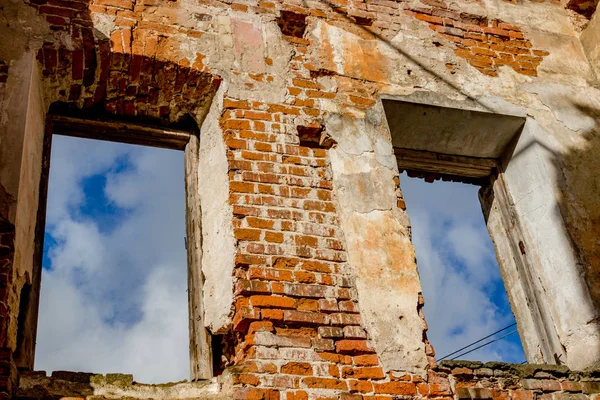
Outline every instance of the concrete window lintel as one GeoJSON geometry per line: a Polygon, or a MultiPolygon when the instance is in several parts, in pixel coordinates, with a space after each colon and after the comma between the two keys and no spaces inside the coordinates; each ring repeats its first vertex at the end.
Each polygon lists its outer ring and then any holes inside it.
{"type": "Polygon", "coordinates": [[[537,122],[518,106],[496,98],[454,100],[432,92],[418,91],[408,96],[382,95],[379,102],[366,112],[364,119],[355,120],[339,115],[329,116],[326,129],[338,144],[331,152],[334,185],[338,194],[342,225],[349,249],[349,259],[357,278],[357,287],[367,329],[386,369],[418,372],[425,364],[425,350],[421,347],[423,323],[419,322],[417,304],[421,289],[410,234],[410,223],[407,214],[395,205],[394,177],[398,175],[398,165],[390,166],[390,158],[397,158],[402,169],[427,167],[426,172],[455,173],[460,180],[477,170],[477,183],[481,185],[480,199],[490,234],[494,242],[502,274],[528,361],[535,363],[567,364],[572,368],[583,368],[600,359],[599,343],[590,343],[598,339],[589,323],[597,315],[580,271],[576,253],[569,239],[565,222],[556,210],[555,194],[556,180],[549,172],[554,167],[537,140],[544,133],[537,122]],[[369,300],[377,289],[386,295],[386,301],[369,300]],[[466,162],[474,168],[458,168],[466,162]],[[539,217],[539,210],[547,211],[544,218],[539,217]],[[572,304],[579,305],[576,313],[570,308],[572,304]],[[423,154],[420,164],[413,162],[423,154]]]}

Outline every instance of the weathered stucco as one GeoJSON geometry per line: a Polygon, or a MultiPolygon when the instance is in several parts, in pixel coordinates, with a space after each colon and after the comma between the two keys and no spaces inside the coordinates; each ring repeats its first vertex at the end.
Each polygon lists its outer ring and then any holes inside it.
{"type": "Polygon", "coordinates": [[[222,110],[222,100],[217,96],[210,109],[201,127],[200,137],[199,174],[199,195],[202,212],[202,271],[205,280],[203,290],[204,314],[204,324],[214,334],[226,332],[230,327],[232,319],[233,293],[233,282],[231,278],[235,263],[235,241],[232,225],[232,208],[229,202],[229,183],[227,177],[227,158],[225,145],[222,140],[223,132],[217,123],[222,110]]]}
{"type": "Polygon", "coordinates": [[[414,250],[410,241],[410,235],[406,213],[398,209],[395,180],[399,175],[392,149],[391,138],[385,126],[384,115],[372,112],[364,121],[333,114],[328,119],[325,127],[337,144],[330,152],[334,186],[338,194],[342,226],[348,246],[349,264],[355,270],[357,290],[365,325],[386,371],[407,371],[423,374],[428,365],[422,335],[426,325],[417,310],[421,288],[416,270],[414,250]]]}
{"type": "Polygon", "coordinates": [[[600,30],[600,16],[596,13],[590,21],[590,22],[582,33],[580,38],[587,57],[593,70],[596,74],[596,76],[600,76],[600,45],[598,42],[598,38],[600,30]]]}
{"type": "MultiPolygon", "coordinates": [[[[600,288],[599,120],[600,116],[598,15],[593,15],[593,2],[434,1],[430,0],[267,1],[127,0],[4,0],[0,5],[0,318],[0,391],[9,397],[15,390],[18,376],[13,358],[17,346],[20,294],[28,272],[41,268],[34,261],[37,200],[40,178],[44,116],[48,111],[94,119],[119,119],[175,129],[188,126],[190,115],[200,125],[199,192],[202,220],[203,323],[213,334],[223,334],[222,364],[230,367],[236,398],[277,399],[432,397],[531,399],[541,393],[578,398],[598,392],[595,376],[570,376],[564,371],[538,371],[510,389],[494,366],[435,368],[434,351],[427,339],[418,269],[410,237],[410,224],[402,197],[394,148],[416,143],[394,128],[395,116],[385,115],[380,98],[510,116],[527,121],[520,135],[504,137],[500,167],[491,172],[493,183],[482,191],[482,202],[529,362],[562,363],[579,370],[600,360],[600,288]]],[[[21,380],[22,389],[55,385],[47,378],[33,375],[21,380]]],[[[490,145],[507,131],[507,125],[491,133],[477,124],[467,134],[488,135],[490,145]]],[[[85,394],[109,398],[140,394],[130,390],[85,394]]],[[[437,145],[426,151],[454,151],[461,143],[452,142],[453,148],[437,145]]],[[[192,383],[184,396],[205,396],[192,383]]],[[[425,147],[444,135],[430,132],[425,147]]],[[[475,145],[460,148],[477,158],[475,145]]],[[[180,394],[155,393],[162,398],[180,394]]]]}

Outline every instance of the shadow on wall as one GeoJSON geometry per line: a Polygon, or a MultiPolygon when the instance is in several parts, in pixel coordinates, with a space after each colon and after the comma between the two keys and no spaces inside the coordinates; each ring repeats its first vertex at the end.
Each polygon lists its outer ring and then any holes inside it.
{"type": "Polygon", "coordinates": [[[600,311],[600,110],[586,105],[576,103],[575,107],[581,113],[593,119],[593,126],[580,134],[586,143],[577,148],[573,148],[563,155],[557,156],[557,171],[563,171],[562,176],[558,176],[558,181],[561,185],[561,196],[558,206],[561,213],[567,224],[570,236],[575,248],[579,251],[583,266],[583,273],[596,309],[600,311]]]}
{"type": "MultiPolygon", "coordinates": [[[[558,175],[556,179],[560,187],[560,193],[556,206],[565,223],[575,250],[581,263],[585,281],[589,289],[596,310],[600,310],[600,109],[572,101],[576,110],[594,120],[594,127],[571,135],[579,134],[585,143],[572,147],[563,154],[560,154],[536,140],[518,152],[524,152],[537,145],[550,153],[558,175]]],[[[421,62],[414,56],[371,28],[369,24],[345,13],[338,7],[327,0],[320,1],[337,13],[347,22],[354,25],[376,39],[385,42],[399,54],[418,66],[427,74],[445,83],[450,89],[466,97],[469,101],[490,112],[497,112],[480,100],[469,95],[461,87],[421,62]]],[[[547,52],[534,50],[532,55],[543,57],[547,52]]],[[[444,2],[436,2],[440,7],[445,8],[444,2]]],[[[515,65],[506,64],[514,69],[515,65]]],[[[443,35],[450,40],[454,38],[443,35]]],[[[523,36],[522,41],[528,41],[523,36]]],[[[303,2],[307,8],[307,3],[303,2]]]]}
{"type": "MultiPolygon", "coordinates": [[[[512,160],[537,147],[550,154],[550,158],[557,175],[555,179],[558,185],[559,191],[555,206],[558,215],[561,215],[577,258],[595,309],[597,313],[600,309],[600,153],[600,109],[579,102],[571,99],[571,115],[581,119],[589,118],[593,122],[589,128],[577,131],[571,130],[571,145],[563,154],[549,147],[535,138],[512,155],[512,160]]],[[[557,358],[557,364],[562,362],[557,358]]],[[[592,320],[587,323],[596,322],[592,320]]]]}
{"type": "MultiPolygon", "coordinates": [[[[360,17],[352,17],[341,11],[340,7],[337,6],[327,0],[320,0],[320,2],[328,6],[333,11],[342,17],[342,19],[362,30],[376,39],[386,43],[391,48],[399,54],[418,66],[422,71],[443,82],[452,90],[464,96],[470,101],[488,111],[492,112],[494,111],[485,104],[467,93],[460,88],[460,86],[449,80],[418,60],[417,58],[400,47],[392,43],[393,42],[382,35],[369,28],[365,22],[361,21],[360,17]]],[[[310,7],[305,0],[301,1],[304,7],[310,10],[310,7]]]]}
{"type": "MultiPolygon", "coordinates": [[[[41,65],[47,104],[58,102],[62,111],[83,110],[90,115],[117,117],[135,117],[136,121],[164,125],[170,125],[180,122],[190,114],[195,116],[202,113],[220,83],[220,79],[208,72],[201,58],[193,64],[186,58],[175,59],[177,55],[169,36],[150,29],[134,29],[128,26],[116,26],[109,38],[94,27],[89,7],[93,1],[87,0],[72,1],[67,8],[57,8],[38,4],[40,0],[28,1],[50,24],[50,29],[68,35],[72,44],[67,48],[63,41],[46,42],[38,53],[37,58],[41,65]]],[[[132,10],[135,2],[130,0],[132,10]]]]}
{"type": "MultiPolygon", "coordinates": [[[[43,38],[43,44],[37,53],[41,74],[41,85],[45,102],[51,113],[98,119],[120,119],[186,130],[197,130],[196,121],[205,114],[221,81],[203,65],[201,57],[192,62],[183,56],[179,57],[169,36],[151,29],[134,29],[125,21],[106,34],[95,28],[90,9],[93,0],[76,0],[60,3],[60,7],[52,6],[55,2],[44,0],[25,0],[24,3],[8,2],[0,7],[1,16],[19,15],[22,10],[37,9],[37,17],[22,21],[8,20],[6,25],[14,36],[34,27],[43,38]],[[40,26],[49,26],[46,32],[40,32],[40,26]]],[[[44,218],[37,221],[33,276],[27,276],[27,282],[19,281],[13,272],[14,227],[0,224],[0,291],[0,362],[13,359],[19,368],[32,369],[35,344],[44,218]]],[[[0,373],[0,393],[5,390],[4,380],[11,383],[15,378],[13,367],[6,367],[9,378],[5,378],[5,372],[0,373]]],[[[135,0],[124,0],[119,3],[128,12],[133,10],[135,0]]],[[[46,204],[42,179],[40,206],[46,204]]],[[[22,56],[29,49],[23,48],[18,56],[22,56]]]]}

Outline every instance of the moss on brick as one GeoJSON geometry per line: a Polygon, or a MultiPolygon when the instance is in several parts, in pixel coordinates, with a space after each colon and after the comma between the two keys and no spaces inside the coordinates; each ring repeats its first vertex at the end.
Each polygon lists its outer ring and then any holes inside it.
{"type": "Polygon", "coordinates": [[[480,368],[484,365],[482,362],[478,361],[455,360],[444,360],[439,363],[440,368],[441,367],[450,368],[450,369],[459,368],[466,368],[475,369],[480,368]]]}
{"type": "Polygon", "coordinates": [[[129,374],[117,373],[107,373],[106,376],[106,383],[107,383],[120,386],[124,386],[131,385],[133,382],[133,375],[129,374]]]}

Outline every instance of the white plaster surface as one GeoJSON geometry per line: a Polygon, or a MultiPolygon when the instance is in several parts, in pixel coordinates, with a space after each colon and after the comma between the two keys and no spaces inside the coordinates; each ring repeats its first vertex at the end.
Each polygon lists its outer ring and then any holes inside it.
{"type": "Polygon", "coordinates": [[[233,281],[232,277],[235,260],[236,242],[234,238],[232,221],[233,217],[229,199],[228,167],[225,144],[223,140],[223,133],[219,125],[219,120],[222,108],[224,85],[215,96],[208,114],[201,127],[200,140],[199,193],[201,203],[202,219],[202,235],[203,239],[202,248],[202,269],[205,280],[203,289],[204,315],[204,325],[214,334],[224,332],[230,327],[232,315],[233,299],[233,281]]]}
{"type": "Polygon", "coordinates": [[[381,118],[374,116],[369,120],[355,120],[333,114],[326,123],[326,130],[338,143],[330,152],[334,186],[338,196],[342,227],[347,244],[349,262],[356,277],[356,284],[364,326],[369,335],[386,371],[407,371],[424,375],[427,362],[422,335],[426,325],[417,312],[418,298],[421,289],[416,268],[415,256],[409,233],[406,214],[397,208],[394,178],[399,174],[393,157],[389,132],[382,125],[374,126],[373,120],[381,122],[381,118]]]}

